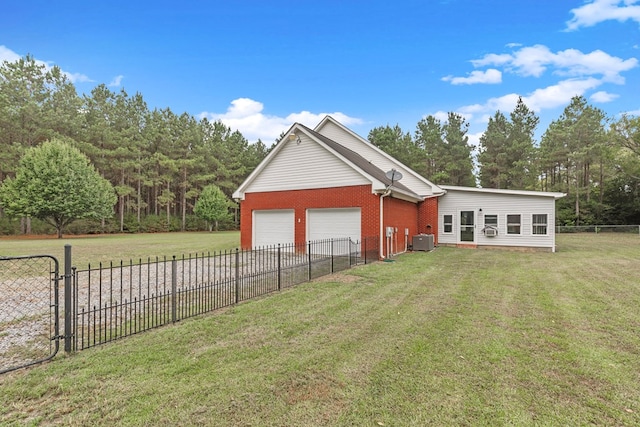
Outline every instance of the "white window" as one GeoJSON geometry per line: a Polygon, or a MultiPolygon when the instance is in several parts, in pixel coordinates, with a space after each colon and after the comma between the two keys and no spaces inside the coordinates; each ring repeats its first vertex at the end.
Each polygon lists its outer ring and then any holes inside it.
{"type": "Polygon", "coordinates": [[[521,234],[521,215],[517,214],[508,214],[507,217],[507,234],[513,235],[517,235],[521,234]]]}
{"type": "Polygon", "coordinates": [[[493,214],[491,215],[485,215],[484,218],[484,222],[486,228],[488,226],[496,228],[498,227],[498,215],[493,214]]]}
{"type": "Polygon", "coordinates": [[[548,230],[547,219],[547,214],[532,214],[532,229],[534,235],[546,235],[548,230]]]}
{"type": "Polygon", "coordinates": [[[453,231],[453,215],[444,215],[443,218],[444,229],[444,233],[452,233],[453,231]]]}

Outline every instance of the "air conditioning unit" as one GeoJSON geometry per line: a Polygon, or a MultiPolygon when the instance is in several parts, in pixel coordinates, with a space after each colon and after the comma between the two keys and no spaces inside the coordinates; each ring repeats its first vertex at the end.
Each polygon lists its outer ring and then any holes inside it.
{"type": "Polygon", "coordinates": [[[489,237],[493,237],[497,236],[498,232],[498,231],[496,228],[492,227],[486,227],[484,230],[484,232],[485,236],[489,237]]]}
{"type": "Polygon", "coordinates": [[[413,236],[412,247],[413,251],[430,251],[434,249],[434,235],[430,234],[420,234],[413,236]]]}

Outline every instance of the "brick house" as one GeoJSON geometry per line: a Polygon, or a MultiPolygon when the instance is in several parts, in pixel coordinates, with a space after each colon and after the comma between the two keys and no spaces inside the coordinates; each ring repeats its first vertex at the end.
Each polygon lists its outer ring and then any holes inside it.
{"type": "MultiPolygon", "coordinates": [[[[319,239],[349,237],[358,241],[367,237],[378,236],[380,258],[405,251],[412,246],[414,236],[427,234],[436,246],[442,233],[446,243],[462,246],[517,246],[521,244],[555,250],[554,224],[555,198],[561,197],[560,193],[517,192],[465,189],[461,187],[440,187],[419,175],[327,115],[313,130],[296,122],[282,139],[232,195],[240,204],[241,247],[248,248],[277,244],[302,243],[319,239]],[[536,231],[541,231],[543,214],[547,222],[543,239],[500,239],[507,236],[507,215],[511,222],[508,231],[516,230],[515,213],[506,213],[492,210],[490,204],[497,200],[502,204],[504,196],[519,204],[523,199],[527,208],[537,204],[545,205],[532,218],[539,222],[536,231]],[[489,237],[479,230],[482,217],[480,204],[491,210],[490,221],[501,214],[503,219],[488,226],[496,228],[496,236],[489,237]],[[446,214],[439,213],[439,203],[458,200],[464,211],[446,202],[446,214]],[[464,200],[473,200],[474,206],[465,205],[464,200]]],[[[531,229],[520,215],[520,232],[531,229]]]]}

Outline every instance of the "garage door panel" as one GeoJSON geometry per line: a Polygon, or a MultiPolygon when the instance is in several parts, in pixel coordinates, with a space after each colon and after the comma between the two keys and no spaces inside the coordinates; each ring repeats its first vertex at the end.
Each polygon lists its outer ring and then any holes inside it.
{"type": "Polygon", "coordinates": [[[361,237],[361,212],[360,208],[339,208],[335,209],[309,209],[307,212],[307,240],[317,240],[343,238],[350,238],[355,241],[359,241],[361,237]]]}
{"type": "Polygon", "coordinates": [[[253,247],[270,246],[280,244],[293,244],[295,236],[294,234],[295,218],[294,210],[258,210],[253,212],[253,247]]]}

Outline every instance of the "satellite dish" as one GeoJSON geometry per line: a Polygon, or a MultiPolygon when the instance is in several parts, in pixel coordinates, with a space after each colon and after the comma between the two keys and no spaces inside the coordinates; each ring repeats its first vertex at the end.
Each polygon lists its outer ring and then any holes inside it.
{"type": "Polygon", "coordinates": [[[400,181],[403,177],[402,173],[394,169],[391,170],[386,172],[385,174],[387,178],[391,180],[392,184],[396,181],[400,181]]]}

